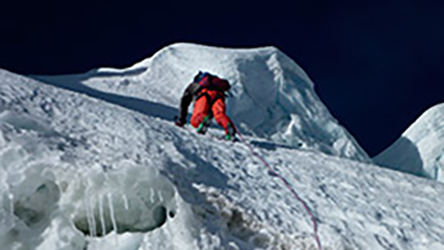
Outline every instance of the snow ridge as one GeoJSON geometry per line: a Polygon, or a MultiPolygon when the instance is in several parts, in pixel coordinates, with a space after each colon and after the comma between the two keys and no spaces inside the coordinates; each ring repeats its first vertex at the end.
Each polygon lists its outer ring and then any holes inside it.
{"type": "Polygon", "coordinates": [[[438,104],[429,109],[416,120],[402,135],[394,144],[374,158],[374,161],[380,165],[393,169],[442,182],[444,181],[444,177],[443,173],[444,169],[444,122],[442,118],[444,115],[444,104],[438,104]]]}
{"type": "MultiPolygon", "coordinates": [[[[238,96],[230,100],[248,104],[257,98],[243,99],[262,94],[254,91],[253,82],[260,82],[262,76],[274,79],[266,63],[276,63],[271,49],[237,51],[226,49],[214,49],[192,45],[178,45],[166,49],[167,54],[160,53],[146,62],[145,69],[132,68],[131,75],[125,70],[91,72],[87,75],[48,77],[49,84],[0,70],[0,201],[0,245],[6,249],[121,250],[167,249],[171,250],[220,249],[265,249],[306,250],[317,249],[310,218],[301,204],[297,202],[284,184],[254,157],[246,145],[216,140],[209,136],[201,136],[173,125],[169,116],[178,111],[174,108],[184,85],[172,80],[194,75],[183,63],[183,59],[192,60],[193,53],[202,60],[211,56],[214,61],[202,62],[216,72],[240,66],[233,59],[251,60],[245,63],[255,71],[233,71],[230,80],[243,78],[235,86],[238,96]],[[173,87],[167,90],[145,81],[156,74],[173,87]],[[257,81],[250,81],[244,74],[257,75],[257,81]],[[142,92],[128,95],[131,88],[142,92]],[[159,90],[165,98],[153,93],[159,90]],[[104,88],[89,86],[96,84],[104,88]]],[[[342,249],[370,249],[437,250],[444,249],[444,226],[443,202],[439,194],[444,193],[444,186],[440,183],[378,167],[374,165],[322,152],[316,148],[295,148],[255,135],[255,131],[245,123],[246,139],[277,174],[282,176],[306,203],[317,222],[319,237],[325,250],[342,249]]],[[[290,91],[293,84],[312,97],[310,83],[284,80],[280,88],[290,91]]],[[[330,126],[307,129],[305,136],[311,131],[330,131],[335,135],[337,126],[322,122],[313,124],[330,126]]],[[[269,97],[271,117],[282,115],[274,97],[269,97]]],[[[278,100],[288,109],[290,96],[278,100]]],[[[300,118],[319,109],[306,106],[312,111],[295,115],[300,118]]],[[[210,133],[219,134],[220,130],[211,127],[210,133]]],[[[294,103],[309,104],[297,97],[294,103]]],[[[266,85],[263,90],[272,91],[277,89],[266,85]]],[[[203,66],[190,60],[191,67],[203,66]]],[[[276,58],[285,66],[285,57],[276,58]]],[[[311,113],[314,120],[320,113],[311,113]]],[[[327,151],[338,152],[329,146],[327,151]]],[[[284,78],[293,79],[285,73],[284,78]]]]}
{"type": "MultiPolygon", "coordinates": [[[[123,70],[105,69],[94,70],[82,75],[49,77],[43,76],[35,76],[35,78],[55,85],[65,87],[92,94],[97,97],[93,92],[98,91],[115,95],[123,95],[138,99],[131,101],[135,104],[137,100],[148,101],[168,107],[177,107],[184,88],[199,70],[208,71],[228,79],[232,84],[232,97],[228,99],[228,113],[238,126],[245,133],[269,139],[277,143],[294,147],[301,147],[365,162],[371,162],[368,156],[349,133],[333,118],[314,91],[314,85],[305,72],[293,61],[275,47],[267,47],[255,49],[228,49],[181,43],[169,46],[159,51],[152,57],[123,70]]],[[[164,114],[172,119],[176,114],[167,108],[163,108],[164,114]]]]}

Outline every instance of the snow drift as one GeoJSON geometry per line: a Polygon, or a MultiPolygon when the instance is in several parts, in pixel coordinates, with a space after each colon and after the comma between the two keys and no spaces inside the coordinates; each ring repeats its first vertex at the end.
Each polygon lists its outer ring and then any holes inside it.
{"type": "MultiPolygon", "coordinates": [[[[316,249],[311,220],[303,206],[296,200],[281,180],[267,171],[245,144],[220,141],[208,136],[201,136],[173,125],[170,116],[178,112],[175,108],[183,86],[166,80],[175,77],[164,70],[183,66],[183,74],[191,78],[194,70],[188,70],[176,53],[194,53],[199,60],[198,45],[174,45],[141,64],[150,65],[141,71],[137,66],[127,70],[100,70],[83,75],[46,78],[52,85],[0,70],[0,244],[4,249],[23,250],[33,249],[92,250],[139,250],[158,249],[179,250],[212,249],[243,250],[262,249],[307,250],[316,249]],[[157,84],[150,85],[145,81],[150,73],[156,81],[172,85],[171,95],[163,93],[170,90],[157,84]],[[169,67],[157,66],[162,62],[168,62],[169,67]]],[[[320,140],[337,138],[336,130],[326,136],[308,138],[313,131],[330,131],[332,122],[318,123],[328,128],[310,128],[305,135],[315,146],[293,148],[257,135],[266,129],[250,127],[247,121],[259,115],[254,111],[244,112],[246,139],[277,173],[283,176],[305,202],[316,218],[323,250],[377,249],[432,250],[444,249],[444,223],[443,202],[439,194],[444,192],[442,184],[342,157],[337,148],[320,140]],[[330,145],[325,155],[320,145],[330,145]]],[[[212,62],[217,66],[226,59],[230,61],[236,51],[203,47],[201,50],[218,51],[212,62]]],[[[275,49],[266,48],[257,50],[242,50],[238,53],[262,59],[263,53],[276,53],[275,49]]],[[[240,92],[231,100],[241,103],[250,103],[250,94],[240,94],[244,85],[237,83],[240,92]]],[[[288,85],[287,92],[299,92],[297,85],[288,85]]],[[[270,109],[270,117],[281,113],[281,108],[270,109]]],[[[265,128],[271,129],[272,125],[264,121],[265,128]]],[[[210,133],[222,133],[216,129],[210,129],[210,133]]],[[[234,108],[230,113],[235,116],[238,111],[234,108]]],[[[244,71],[252,75],[264,73],[244,71]]]]}
{"type": "MultiPolygon", "coordinates": [[[[171,181],[159,173],[160,169],[147,154],[140,155],[146,148],[141,146],[136,139],[143,135],[144,127],[139,125],[136,117],[128,116],[128,112],[116,113],[115,107],[71,93],[65,92],[1,71],[0,78],[3,82],[0,88],[2,94],[0,116],[0,149],[2,206],[0,210],[0,245],[6,249],[110,249],[107,240],[114,235],[122,235],[119,246],[113,249],[133,249],[144,244],[140,234],[150,232],[160,227],[164,229],[163,233],[172,230],[179,234],[177,239],[190,237],[188,228],[193,226],[187,222],[187,208],[171,181]],[[173,230],[165,223],[173,218],[177,222],[173,230]],[[127,147],[130,140],[133,147],[127,147]]],[[[150,243],[168,248],[179,249],[180,242],[168,242],[165,238],[157,237],[163,244],[150,241],[150,243]]],[[[185,245],[182,249],[196,249],[185,245]]]]}
{"type": "Polygon", "coordinates": [[[429,109],[416,120],[402,135],[396,142],[384,151],[374,158],[374,161],[380,165],[393,169],[443,182],[444,178],[443,172],[444,170],[444,118],[444,104],[439,104],[429,109]]]}
{"type": "MultiPolygon", "coordinates": [[[[55,84],[80,89],[85,92],[97,97],[96,90],[117,95],[124,95],[142,100],[146,100],[171,107],[178,107],[182,93],[195,74],[200,70],[211,72],[229,80],[232,85],[232,91],[233,97],[228,100],[228,113],[243,132],[269,139],[277,143],[295,147],[309,148],[333,155],[369,162],[368,156],[356,142],[354,138],[334,119],[318,97],[314,90],[314,85],[305,72],[292,60],[276,48],[270,47],[251,49],[236,50],[208,47],[190,44],[175,44],[162,49],[152,57],[134,65],[128,69],[118,70],[105,68],[91,71],[82,75],[47,77],[38,76],[37,79],[55,84]],[[92,88],[87,92],[85,87],[92,88]]],[[[167,116],[171,119],[177,114],[164,108],[158,115],[167,116]]],[[[115,96],[113,102],[119,102],[115,96]]]]}

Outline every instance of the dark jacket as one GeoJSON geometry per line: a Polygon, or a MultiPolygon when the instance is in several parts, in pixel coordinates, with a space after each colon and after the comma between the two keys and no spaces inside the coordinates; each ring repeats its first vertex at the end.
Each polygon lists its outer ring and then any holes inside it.
{"type": "Polygon", "coordinates": [[[193,82],[189,84],[185,90],[181,100],[179,114],[179,121],[183,123],[186,123],[187,113],[188,115],[188,109],[190,105],[198,96],[202,88],[198,83],[193,82]]]}

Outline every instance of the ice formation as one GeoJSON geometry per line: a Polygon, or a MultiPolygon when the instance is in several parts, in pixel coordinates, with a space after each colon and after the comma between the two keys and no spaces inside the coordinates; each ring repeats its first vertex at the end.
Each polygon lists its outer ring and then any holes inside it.
{"type": "MultiPolygon", "coordinates": [[[[443,202],[439,195],[444,192],[443,184],[372,165],[353,139],[328,113],[314,93],[312,84],[300,68],[275,48],[264,48],[253,50],[230,50],[183,44],[177,44],[162,50],[153,57],[125,70],[101,69],[81,75],[50,77],[40,77],[44,82],[0,70],[0,249],[23,250],[149,250],[153,249],[184,250],[240,250],[265,249],[303,250],[316,249],[311,221],[305,210],[276,175],[270,174],[245,144],[220,141],[173,125],[172,118],[177,112],[177,104],[184,86],[183,79],[191,79],[196,70],[202,68],[226,76],[234,85],[230,114],[241,125],[244,136],[255,152],[265,159],[276,172],[283,176],[309,207],[316,219],[323,250],[344,249],[370,249],[437,250],[444,249],[444,223],[443,202]],[[255,83],[271,95],[263,95],[253,87],[255,83]],[[292,144],[291,140],[302,141],[303,147],[292,144]],[[248,112],[255,102],[260,106],[248,112]]],[[[209,133],[216,134],[223,132],[213,127],[209,133]]]]}
{"type": "Polygon", "coordinates": [[[374,158],[375,162],[383,166],[393,169],[443,182],[444,180],[444,174],[443,176],[444,166],[444,104],[439,104],[429,109],[416,120],[402,135],[393,145],[374,158]]]}
{"type": "Polygon", "coordinates": [[[109,69],[105,68],[91,71],[86,74],[50,77],[36,76],[37,79],[57,85],[76,89],[93,96],[107,99],[125,106],[137,107],[142,112],[147,112],[141,105],[140,100],[146,100],[155,103],[159,116],[169,116],[171,120],[176,114],[158,104],[177,108],[183,90],[199,70],[211,72],[229,80],[232,85],[232,97],[228,99],[228,113],[244,132],[268,139],[280,144],[313,149],[325,153],[367,162],[371,161],[355,140],[331,115],[314,91],[314,85],[308,76],[296,63],[275,47],[237,50],[208,47],[190,44],[174,44],[161,50],[152,57],[123,70],[109,69]],[[121,94],[135,99],[119,100],[121,94]],[[96,90],[110,94],[106,96],[96,90]]]}

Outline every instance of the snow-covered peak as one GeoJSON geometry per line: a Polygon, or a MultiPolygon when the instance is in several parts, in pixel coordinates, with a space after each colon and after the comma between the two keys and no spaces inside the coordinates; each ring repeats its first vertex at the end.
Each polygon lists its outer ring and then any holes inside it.
{"type": "MultiPolygon", "coordinates": [[[[324,154],[316,151],[290,148],[253,136],[244,136],[248,144],[227,142],[176,127],[158,109],[168,112],[164,105],[155,102],[135,100],[131,97],[90,91],[87,95],[72,92],[0,70],[0,196],[0,245],[2,249],[25,250],[109,250],[150,250],[154,249],[183,250],[232,250],[275,249],[296,250],[317,249],[311,217],[303,205],[287,187],[292,188],[306,204],[317,222],[319,237],[323,250],[350,249],[367,249],[444,250],[443,201],[439,195],[444,189],[442,184],[351,160],[324,154]],[[270,164],[272,173],[262,164],[257,155],[270,164]],[[146,105],[146,109],[140,111],[135,104],[146,105]]],[[[210,128],[210,133],[221,132],[210,128]]]]}
{"type": "Polygon", "coordinates": [[[438,104],[429,109],[420,116],[402,135],[396,142],[380,154],[374,158],[374,162],[386,167],[444,182],[444,118],[444,104],[438,104]]]}
{"type": "Polygon", "coordinates": [[[270,139],[279,144],[315,150],[333,155],[366,162],[370,161],[367,155],[353,138],[332,116],[315,93],[313,83],[304,71],[291,59],[275,47],[266,47],[254,49],[229,49],[183,43],[179,43],[164,48],[151,57],[126,69],[101,68],[81,75],[59,76],[39,76],[34,78],[53,84],[97,95],[97,91],[113,94],[134,97],[133,101],[144,100],[163,105],[164,115],[173,118],[184,89],[198,71],[207,71],[228,79],[232,85],[232,97],[228,99],[228,114],[243,132],[264,138],[270,139]]]}

